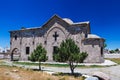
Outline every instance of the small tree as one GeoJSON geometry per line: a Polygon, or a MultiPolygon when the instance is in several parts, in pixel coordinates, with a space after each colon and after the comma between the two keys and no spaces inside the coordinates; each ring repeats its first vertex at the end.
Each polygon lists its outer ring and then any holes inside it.
{"type": "Polygon", "coordinates": [[[58,51],[54,56],[56,57],[54,57],[56,61],[63,62],[68,62],[68,63],[70,67],[71,73],[74,74],[74,69],[77,67],[78,63],[83,62],[83,61],[87,56],[88,54],[85,52],[80,53],[80,49],[79,48],[72,39],[65,39],[67,40],[63,41],[62,42],[59,48],[58,47],[58,51]]]}
{"type": "Polygon", "coordinates": [[[42,60],[44,63],[47,59],[46,53],[47,53],[45,49],[45,48],[42,47],[42,44],[41,44],[39,45],[38,45],[36,49],[35,49],[29,57],[29,60],[34,61],[38,61],[39,63],[39,70],[41,70],[41,64],[42,60]]]}
{"type": "Polygon", "coordinates": [[[113,53],[114,53],[114,50],[111,50],[108,52],[113,53]]]}
{"type": "Polygon", "coordinates": [[[119,51],[118,47],[116,50],[115,48],[115,52],[119,52],[119,51]]]}

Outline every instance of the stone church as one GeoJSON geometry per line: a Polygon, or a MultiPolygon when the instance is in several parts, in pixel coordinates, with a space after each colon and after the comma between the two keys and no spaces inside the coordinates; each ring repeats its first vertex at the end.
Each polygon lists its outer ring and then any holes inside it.
{"type": "Polygon", "coordinates": [[[59,16],[55,15],[49,19],[45,24],[40,27],[34,28],[23,28],[19,30],[10,31],[10,44],[11,60],[14,60],[17,56],[18,60],[28,60],[28,57],[38,45],[39,44],[41,43],[43,47],[47,50],[47,53],[48,61],[53,61],[53,55],[56,48],[60,46],[61,42],[66,39],[69,38],[73,39],[75,42],[79,47],[81,52],[87,52],[88,54],[88,56],[84,62],[93,63],[99,63],[104,62],[103,49],[104,43],[104,39],[94,34],[91,34],[90,27],[90,22],[79,22],[75,23],[71,20],[67,18],[60,18],[59,16]]]}

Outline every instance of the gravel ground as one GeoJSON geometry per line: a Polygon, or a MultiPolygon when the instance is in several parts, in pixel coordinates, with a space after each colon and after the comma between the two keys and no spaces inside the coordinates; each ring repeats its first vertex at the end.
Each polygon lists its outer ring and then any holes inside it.
{"type": "MultiPolygon", "coordinates": [[[[105,73],[109,76],[110,76],[111,80],[120,80],[120,65],[115,66],[106,67],[98,68],[75,68],[75,72],[81,73],[84,74],[92,75],[93,72],[99,71],[105,73]]],[[[41,68],[47,72],[51,73],[56,72],[62,72],[66,73],[70,72],[70,71],[69,67],[63,68],[65,67],[43,67],[41,68]]],[[[28,68],[37,69],[38,67],[39,66],[34,66],[20,65],[14,65],[16,66],[23,67],[24,68],[28,68]]],[[[108,61],[105,63],[101,63],[105,65],[114,64],[114,62],[108,61]]],[[[12,65],[13,65],[11,62],[7,62],[7,64],[12,65]]]]}
{"type": "MultiPolygon", "coordinates": [[[[116,66],[114,66],[102,68],[82,68],[82,69],[80,68],[76,68],[75,71],[76,72],[84,74],[92,75],[93,73],[94,72],[99,71],[105,73],[109,76],[110,76],[111,80],[120,80],[120,65],[116,66]]],[[[44,70],[46,70],[56,72],[66,72],[64,73],[70,72],[70,69],[69,68],[65,68],[53,67],[45,67],[44,70]]]]}

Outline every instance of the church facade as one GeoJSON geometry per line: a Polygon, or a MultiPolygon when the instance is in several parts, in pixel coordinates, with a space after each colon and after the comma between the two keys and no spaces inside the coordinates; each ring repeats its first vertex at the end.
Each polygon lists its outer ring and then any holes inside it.
{"type": "Polygon", "coordinates": [[[81,22],[75,23],[71,20],[67,18],[63,18],[63,19],[56,15],[54,15],[54,16],[50,18],[51,19],[42,26],[37,28],[23,28],[19,30],[10,31],[10,44],[11,60],[14,60],[17,56],[18,60],[28,60],[28,56],[32,53],[35,48],[41,43],[44,48],[46,49],[47,53],[48,61],[53,61],[53,56],[55,49],[55,48],[59,47],[62,41],[68,38],[70,38],[74,40],[75,42],[79,47],[81,52],[87,52],[88,56],[84,62],[93,63],[99,63],[104,62],[103,49],[104,43],[104,39],[94,34],[91,34],[90,29],[90,22],[81,22]]]}

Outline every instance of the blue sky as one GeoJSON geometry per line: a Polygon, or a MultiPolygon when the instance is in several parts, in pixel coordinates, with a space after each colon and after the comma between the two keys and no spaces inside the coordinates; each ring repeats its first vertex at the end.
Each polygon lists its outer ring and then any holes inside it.
{"type": "Polygon", "coordinates": [[[60,17],[64,18],[66,17],[71,19],[75,22],[88,21],[90,21],[91,27],[91,33],[96,34],[106,39],[107,47],[109,49],[111,49],[120,48],[120,0],[0,0],[0,41],[0,46],[3,47],[9,46],[10,39],[8,30],[9,31],[11,30],[15,30],[19,29],[24,26],[24,27],[28,28],[29,27],[37,27],[42,26],[45,22],[49,20],[49,18],[55,14],[59,15],[60,17]]]}

